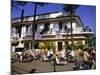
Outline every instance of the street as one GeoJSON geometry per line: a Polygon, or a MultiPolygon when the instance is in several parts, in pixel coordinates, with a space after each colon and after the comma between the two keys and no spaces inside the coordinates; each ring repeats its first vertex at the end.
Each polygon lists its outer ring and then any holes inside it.
{"type": "MultiPolygon", "coordinates": [[[[40,73],[51,72],[55,71],[53,69],[53,65],[49,62],[44,62],[39,60],[35,60],[31,62],[16,62],[12,64],[12,75],[18,74],[22,74],[26,73],[24,74],[30,73],[34,73],[35,72],[36,73],[40,73]],[[33,69],[33,72],[30,72],[32,71],[33,69]]],[[[65,65],[56,65],[56,72],[65,71],[71,71],[74,69],[71,67],[74,67],[74,63],[69,63],[65,65]]]]}

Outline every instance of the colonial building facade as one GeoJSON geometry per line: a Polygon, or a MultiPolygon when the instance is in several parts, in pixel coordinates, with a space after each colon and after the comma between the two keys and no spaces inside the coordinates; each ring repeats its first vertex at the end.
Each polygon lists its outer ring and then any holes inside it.
{"type": "MultiPolygon", "coordinates": [[[[40,14],[36,16],[36,24],[34,26],[35,33],[34,36],[35,43],[34,48],[37,49],[40,42],[53,41],[55,43],[56,49],[56,50],[61,49],[62,49],[62,47],[66,44],[71,44],[71,29],[70,20],[70,16],[68,16],[68,14],[64,12],[56,12],[52,13],[40,14]]],[[[32,25],[34,24],[33,21],[34,17],[32,16],[25,16],[23,19],[23,21],[21,21],[21,18],[16,18],[12,19],[11,32],[11,42],[12,50],[14,53],[14,49],[19,46],[21,46],[28,49],[32,48],[32,25]]],[[[85,31],[84,30],[84,26],[79,16],[76,15],[72,17],[72,26],[73,40],[74,44],[80,42],[83,44],[85,44],[86,37],[87,35],[91,35],[95,34],[93,32],[85,31]]]]}

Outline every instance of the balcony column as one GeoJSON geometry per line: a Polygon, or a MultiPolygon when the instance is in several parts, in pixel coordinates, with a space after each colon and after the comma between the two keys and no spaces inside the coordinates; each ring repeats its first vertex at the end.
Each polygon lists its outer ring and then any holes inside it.
{"type": "Polygon", "coordinates": [[[32,37],[32,26],[31,24],[28,28],[28,35],[31,35],[32,37]]]}
{"type": "Polygon", "coordinates": [[[58,42],[56,40],[55,45],[56,49],[54,50],[58,51],[58,42]]]}
{"type": "Polygon", "coordinates": [[[23,38],[23,31],[24,27],[22,25],[21,34],[21,38],[23,38]]]}
{"type": "Polygon", "coordinates": [[[68,44],[71,44],[71,41],[69,41],[68,44]]]}
{"type": "Polygon", "coordinates": [[[12,28],[11,31],[11,35],[12,37],[16,37],[16,32],[15,28],[12,28]]]}
{"type": "Polygon", "coordinates": [[[53,23],[50,23],[50,25],[49,30],[53,29],[53,23]]]}
{"type": "Polygon", "coordinates": [[[11,52],[14,53],[15,51],[16,46],[12,46],[11,48],[11,52]]]}
{"type": "Polygon", "coordinates": [[[62,50],[64,48],[65,44],[64,40],[62,43],[62,50]]]}
{"type": "Polygon", "coordinates": [[[22,40],[24,36],[25,37],[26,30],[26,26],[23,26],[22,29],[21,34],[21,38],[22,40]]]}
{"type": "Polygon", "coordinates": [[[30,50],[32,45],[30,41],[29,46],[29,48],[30,50]]]}
{"type": "Polygon", "coordinates": [[[83,39],[82,44],[85,45],[85,40],[84,41],[83,39]]]}
{"type": "Polygon", "coordinates": [[[51,22],[50,25],[49,29],[50,33],[54,34],[55,33],[54,30],[54,22],[51,22]]]}
{"type": "Polygon", "coordinates": [[[76,22],[72,23],[73,28],[72,26],[73,30],[73,33],[76,33],[76,29],[75,31],[76,27],[76,23],[74,23],[76,22]]]}

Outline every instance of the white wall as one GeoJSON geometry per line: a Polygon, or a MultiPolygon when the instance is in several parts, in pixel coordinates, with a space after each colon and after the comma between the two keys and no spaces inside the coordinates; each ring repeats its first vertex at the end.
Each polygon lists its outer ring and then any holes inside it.
{"type": "Polygon", "coordinates": [[[11,36],[14,37],[16,36],[16,33],[15,35],[16,31],[15,27],[12,27],[11,30],[11,36]]]}
{"type": "Polygon", "coordinates": [[[54,32],[59,31],[59,27],[58,22],[51,22],[50,25],[49,31],[50,30],[52,29],[53,33],[56,33],[54,32]]]}
{"type": "Polygon", "coordinates": [[[64,13],[60,12],[58,13],[54,13],[49,15],[51,16],[48,18],[55,18],[62,15],[64,13]]]}
{"type": "Polygon", "coordinates": [[[37,24],[37,31],[41,32],[44,28],[44,24],[37,24]]]}

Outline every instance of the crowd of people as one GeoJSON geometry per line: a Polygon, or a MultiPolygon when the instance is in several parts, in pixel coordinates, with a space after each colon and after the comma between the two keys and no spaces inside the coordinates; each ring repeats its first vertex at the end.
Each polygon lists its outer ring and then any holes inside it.
{"type": "MultiPolygon", "coordinates": [[[[26,62],[24,61],[30,62],[31,61],[38,60],[47,62],[51,61],[55,59],[55,61],[54,61],[57,65],[62,64],[64,65],[71,61],[74,61],[75,65],[76,63],[78,61],[74,59],[77,58],[75,54],[74,50],[68,50],[64,49],[60,50],[54,52],[52,49],[48,50],[46,49],[45,51],[44,49],[42,50],[38,49],[34,50],[29,49],[31,50],[25,50],[21,53],[20,54],[19,56],[17,53],[17,57],[18,57],[20,62],[26,62]]],[[[85,63],[84,64],[88,69],[93,68],[95,68],[96,62],[96,53],[95,49],[91,48],[84,48],[80,54],[82,55],[83,61],[81,61],[85,63]]]]}
{"type": "Polygon", "coordinates": [[[95,67],[96,63],[96,53],[95,49],[91,48],[85,48],[84,51],[83,56],[84,62],[87,66],[89,69],[93,67],[95,67]]]}
{"type": "Polygon", "coordinates": [[[74,69],[77,70],[85,70],[96,69],[96,50],[93,48],[84,48],[80,53],[81,57],[82,55],[83,60],[81,61],[77,61],[76,60],[75,65],[74,69]]]}

